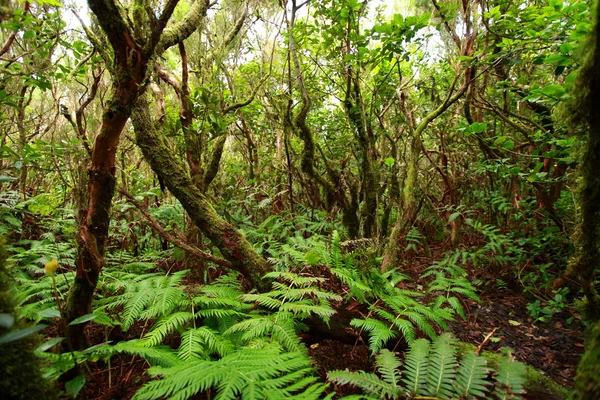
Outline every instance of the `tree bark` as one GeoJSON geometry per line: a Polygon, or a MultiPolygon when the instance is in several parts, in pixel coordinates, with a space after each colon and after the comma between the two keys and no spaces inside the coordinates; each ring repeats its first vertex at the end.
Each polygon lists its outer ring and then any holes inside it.
{"type": "MultiPolygon", "coordinates": [[[[110,222],[110,209],[116,182],[116,157],[120,136],[136,101],[145,86],[149,64],[154,57],[173,45],[178,43],[195,31],[198,21],[204,16],[209,5],[207,1],[195,1],[182,21],[165,28],[179,0],[167,0],[161,15],[157,18],[153,15],[137,15],[136,21],[138,25],[132,26],[121,5],[113,0],[88,0],[89,7],[95,15],[113,51],[112,56],[106,52],[101,52],[112,73],[112,94],[103,113],[101,129],[95,140],[88,169],[89,177],[88,186],[89,198],[87,208],[82,214],[82,220],[77,238],[78,250],[76,261],[76,276],[70,289],[64,312],[64,317],[67,323],[83,315],[90,313],[93,295],[104,261],[105,248],[110,222]]],[[[83,332],[86,324],[77,324],[68,327],[65,334],[75,350],[83,348],[86,342],[83,332]]],[[[135,10],[137,14],[147,12],[146,7],[139,7],[135,10]]]]}
{"type": "Polygon", "coordinates": [[[581,97],[582,103],[578,109],[587,122],[588,127],[587,144],[585,148],[581,168],[583,184],[580,190],[580,199],[582,220],[581,229],[575,241],[578,246],[578,257],[574,263],[574,269],[579,277],[583,291],[587,299],[586,309],[588,313],[587,318],[593,321],[600,321],[600,298],[594,287],[594,278],[600,258],[600,176],[598,172],[600,168],[600,114],[597,108],[600,101],[600,6],[596,3],[595,14],[596,26],[591,39],[589,56],[580,74],[580,85],[584,87],[577,92],[584,93],[581,97]]]}
{"type": "Polygon", "coordinates": [[[250,244],[237,230],[218,215],[206,197],[192,181],[183,164],[171,150],[165,138],[156,131],[150,113],[150,104],[147,94],[139,98],[132,116],[132,120],[135,130],[137,143],[147,161],[169,190],[181,203],[194,223],[214,244],[231,264],[231,268],[240,272],[260,291],[270,290],[270,283],[262,279],[264,275],[272,270],[268,263],[254,251],[250,244]]]}

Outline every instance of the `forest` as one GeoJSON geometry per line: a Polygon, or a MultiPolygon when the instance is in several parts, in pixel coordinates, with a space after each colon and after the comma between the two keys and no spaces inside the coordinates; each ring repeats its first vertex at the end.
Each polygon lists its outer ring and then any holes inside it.
{"type": "Polygon", "coordinates": [[[600,1],[557,0],[0,0],[0,399],[497,399],[600,399],[600,147],[600,1]]]}

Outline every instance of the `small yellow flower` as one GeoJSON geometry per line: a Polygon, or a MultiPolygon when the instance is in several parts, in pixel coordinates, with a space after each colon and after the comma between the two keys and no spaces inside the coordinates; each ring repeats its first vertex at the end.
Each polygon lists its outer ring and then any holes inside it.
{"type": "Polygon", "coordinates": [[[53,259],[45,264],[45,268],[44,268],[46,276],[47,275],[52,276],[56,272],[58,265],[58,260],[55,258],[53,258],[53,259]]]}

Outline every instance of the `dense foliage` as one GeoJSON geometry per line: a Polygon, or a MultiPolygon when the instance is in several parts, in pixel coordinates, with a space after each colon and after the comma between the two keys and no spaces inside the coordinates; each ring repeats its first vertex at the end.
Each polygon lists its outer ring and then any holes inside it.
{"type": "MultiPolygon", "coordinates": [[[[595,289],[600,240],[598,229],[600,137],[598,111],[600,51],[596,7],[583,0],[408,1],[386,4],[357,0],[316,0],[301,2],[174,0],[89,0],[86,7],[44,0],[0,4],[0,229],[8,259],[0,258],[0,348],[2,356],[1,398],[76,396],[83,398],[187,399],[196,396],[221,399],[426,398],[516,398],[535,390],[526,367],[512,351],[494,361],[480,353],[498,331],[483,332],[476,351],[465,350],[455,337],[463,324],[477,325],[480,311],[498,305],[484,299],[491,291],[520,298],[528,315],[509,315],[508,326],[529,325],[580,332],[597,322],[600,300],[595,289]],[[344,370],[343,358],[335,369],[318,362],[314,353],[330,340],[368,349],[363,370],[344,370]]],[[[581,364],[575,397],[587,398],[598,390],[598,378],[581,364]]],[[[598,328],[591,333],[586,360],[598,360],[598,328]]]]}

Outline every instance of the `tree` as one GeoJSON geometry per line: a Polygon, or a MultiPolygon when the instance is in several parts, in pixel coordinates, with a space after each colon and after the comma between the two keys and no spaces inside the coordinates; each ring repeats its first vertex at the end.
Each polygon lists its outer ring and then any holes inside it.
{"type": "MultiPolygon", "coordinates": [[[[116,183],[116,171],[115,166],[117,151],[121,134],[137,100],[146,88],[149,70],[157,56],[193,33],[205,15],[210,3],[199,0],[193,3],[185,17],[180,21],[167,26],[179,0],[166,1],[161,13],[157,16],[148,1],[134,3],[127,8],[112,0],[89,0],[89,5],[105,35],[105,39],[95,35],[88,29],[88,36],[102,55],[112,75],[111,96],[103,113],[102,125],[92,148],[88,182],[89,200],[77,239],[78,247],[77,274],[70,291],[65,311],[67,322],[90,312],[92,298],[104,261],[105,248],[110,220],[110,209],[116,183]]],[[[76,349],[84,345],[83,325],[71,325],[67,336],[76,349]]]]}

